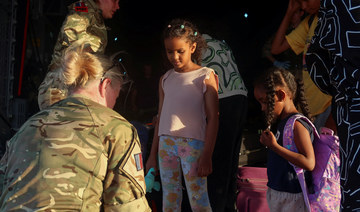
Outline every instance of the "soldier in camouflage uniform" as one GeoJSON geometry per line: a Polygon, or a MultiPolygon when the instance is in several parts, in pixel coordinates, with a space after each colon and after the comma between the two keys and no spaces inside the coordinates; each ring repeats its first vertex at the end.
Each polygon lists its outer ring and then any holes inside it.
{"type": "Polygon", "coordinates": [[[90,53],[84,53],[80,51],[70,52],[70,47],[65,54],[66,67],[63,73],[65,85],[69,86],[70,96],[37,113],[27,121],[7,144],[7,150],[0,163],[0,211],[24,210],[31,211],[151,211],[145,197],[145,183],[140,144],[136,129],[118,113],[111,109],[115,103],[121,87],[123,76],[117,66],[113,66],[109,60],[90,53]]]}
{"type": "Polygon", "coordinates": [[[68,92],[67,88],[60,79],[61,77],[59,62],[63,56],[63,52],[74,42],[80,40],[85,40],[87,44],[86,48],[89,52],[104,53],[107,43],[107,29],[104,23],[104,18],[110,19],[119,8],[119,0],[98,0],[94,2],[93,0],[84,0],[82,1],[73,3],[68,7],[69,12],[60,30],[57,41],[55,45],[52,60],[49,66],[49,71],[39,87],[38,98],[39,109],[43,109],[66,97],[68,92]]]}

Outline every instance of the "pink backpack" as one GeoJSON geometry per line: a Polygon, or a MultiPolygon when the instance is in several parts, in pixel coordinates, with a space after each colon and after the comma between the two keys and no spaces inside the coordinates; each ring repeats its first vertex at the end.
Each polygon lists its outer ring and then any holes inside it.
{"type": "Polygon", "coordinates": [[[321,128],[321,134],[319,135],[313,123],[306,117],[300,114],[296,114],[289,118],[284,128],[283,135],[283,146],[291,151],[298,152],[293,137],[293,130],[295,121],[300,118],[310,124],[314,130],[314,139],[313,144],[315,156],[316,164],[314,169],[311,173],[312,176],[313,192],[310,192],[305,183],[304,170],[290,163],[294,168],[297,174],[303,193],[306,205],[310,211],[339,211],[340,207],[341,194],[340,185],[340,173],[339,140],[332,130],[327,128],[321,128]]]}

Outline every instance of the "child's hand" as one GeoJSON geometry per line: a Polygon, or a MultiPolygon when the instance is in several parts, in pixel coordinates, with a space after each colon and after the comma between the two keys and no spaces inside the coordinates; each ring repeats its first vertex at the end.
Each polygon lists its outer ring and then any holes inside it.
{"type": "Polygon", "coordinates": [[[277,142],[275,137],[273,133],[268,129],[264,130],[261,134],[260,138],[260,142],[264,145],[269,148],[271,148],[276,145],[277,145],[277,142]]]}
{"type": "Polygon", "coordinates": [[[145,173],[149,173],[147,172],[152,168],[154,168],[154,171],[157,172],[158,170],[156,158],[156,156],[153,157],[150,155],[146,163],[145,168],[146,168],[145,173]]]}
{"type": "Polygon", "coordinates": [[[205,177],[212,173],[212,161],[211,156],[207,156],[209,155],[203,153],[198,160],[198,167],[197,172],[198,170],[198,176],[201,177],[205,177]]]}

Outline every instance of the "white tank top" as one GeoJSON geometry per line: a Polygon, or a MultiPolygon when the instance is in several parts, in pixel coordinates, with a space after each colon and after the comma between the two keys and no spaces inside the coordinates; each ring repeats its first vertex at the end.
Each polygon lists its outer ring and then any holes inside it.
{"type": "Polygon", "coordinates": [[[189,72],[182,73],[176,72],[173,68],[165,73],[161,83],[164,91],[164,99],[160,118],[158,136],[167,135],[187,138],[191,138],[204,141],[205,139],[206,120],[204,94],[206,91],[205,79],[209,79],[211,73],[214,73],[218,84],[218,79],[213,69],[203,67],[199,69],[189,72]]]}

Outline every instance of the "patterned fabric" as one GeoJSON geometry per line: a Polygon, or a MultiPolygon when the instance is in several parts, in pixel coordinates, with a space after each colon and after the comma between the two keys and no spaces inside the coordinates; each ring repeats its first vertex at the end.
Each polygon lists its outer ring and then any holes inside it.
{"type": "Polygon", "coordinates": [[[360,121],[360,74],[359,70],[360,64],[360,42],[359,38],[360,28],[360,14],[359,1],[351,0],[347,1],[341,0],[334,1],[324,0],[321,3],[319,13],[319,22],[307,54],[306,59],[307,64],[312,79],[319,88],[333,96],[334,106],[333,110],[334,118],[337,124],[337,131],[340,141],[341,171],[341,180],[342,194],[341,207],[342,211],[360,211],[360,175],[359,171],[360,163],[358,150],[360,146],[359,119],[360,121]]]}
{"type": "Polygon", "coordinates": [[[202,66],[205,66],[214,69],[215,73],[219,76],[219,88],[218,93],[220,99],[234,95],[242,95],[247,96],[247,89],[243,80],[240,74],[232,51],[228,45],[224,42],[217,40],[206,34],[203,34],[208,46],[206,50],[203,54],[202,62],[202,66]]]}
{"type": "Polygon", "coordinates": [[[300,114],[296,114],[289,118],[284,128],[283,141],[283,146],[288,149],[294,152],[298,152],[297,148],[295,144],[293,130],[295,121],[298,119],[306,120],[312,126],[315,133],[315,138],[313,142],[316,164],[314,170],[311,172],[312,176],[312,182],[313,188],[306,186],[304,174],[304,170],[292,164],[298,176],[299,181],[303,191],[305,201],[308,207],[314,212],[321,211],[339,211],[341,194],[340,187],[340,165],[339,146],[338,137],[333,135],[333,131],[327,128],[322,128],[321,136],[318,134],[315,127],[309,119],[300,114]]]}
{"type": "Polygon", "coordinates": [[[87,7],[88,11],[81,11],[77,9],[77,4],[80,2],[76,2],[67,7],[69,11],[67,16],[64,21],[59,33],[54,49],[53,57],[50,66],[50,70],[53,65],[58,64],[62,57],[63,51],[67,48],[74,42],[81,39],[85,39],[88,44],[89,51],[100,53],[104,53],[107,43],[107,31],[101,11],[97,5],[93,0],[82,0],[81,2],[87,7]]]}
{"type": "Polygon", "coordinates": [[[40,109],[43,109],[62,99],[66,98],[67,94],[67,88],[63,85],[63,81],[60,72],[59,68],[64,51],[74,42],[80,40],[85,40],[86,43],[85,48],[91,52],[104,53],[107,43],[107,29],[104,23],[101,11],[93,0],[82,0],[84,1],[72,3],[68,8],[69,12],[62,25],[55,45],[51,63],[50,63],[48,72],[43,81],[39,87],[38,102],[40,109]]]}
{"type": "Polygon", "coordinates": [[[0,163],[0,175],[1,179],[0,190],[1,194],[0,201],[0,211],[20,210],[31,211],[48,211],[52,210],[67,211],[101,211],[136,211],[150,211],[145,196],[145,187],[144,172],[142,166],[140,143],[135,128],[118,113],[108,108],[79,95],[74,95],[34,115],[22,126],[18,132],[7,144],[7,151],[0,163]]]}
{"type": "Polygon", "coordinates": [[[283,192],[268,188],[266,193],[266,197],[268,205],[270,212],[289,212],[293,211],[294,212],[308,212],[308,210],[304,200],[304,196],[300,193],[295,193],[283,192]]]}
{"type": "Polygon", "coordinates": [[[44,80],[41,84],[38,90],[38,102],[40,110],[48,107],[57,102],[66,98],[68,94],[68,90],[67,86],[63,83],[62,73],[63,73],[61,69],[55,69],[48,72],[44,80]]]}
{"type": "MultiPolygon", "coordinates": [[[[307,70],[305,66],[302,72],[302,78],[304,82],[304,90],[306,99],[309,105],[309,108],[311,115],[315,116],[322,113],[331,105],[331,101],[332,97],[322,92],[314,83],[311,79],[307,70]]],[[[318,21],[318,16],[316,16],[309,27],[309,19],[312,17],[309,14],[296,28],[296,29],[285,37],[290,46],[293,51],[297,54],[306,53],[318,21]]]]}
{"type": "Polygon", "coordinates": [[[185,138],[169,136],[160,136],[159,145],[159,160],[160,174],[163,191],[163,212],[181,212],[182,190],[182,174],[183,174],[191,208],[195,212],[202,212],[211,211],[211,209],[207,191],[207,181],[206,177],[197,177],[197,161],[201,154],[204,146],[204,142],[197,140],[185,138]]]}

